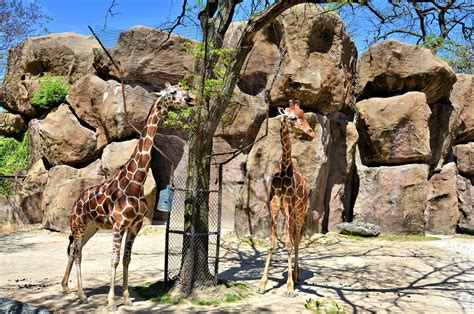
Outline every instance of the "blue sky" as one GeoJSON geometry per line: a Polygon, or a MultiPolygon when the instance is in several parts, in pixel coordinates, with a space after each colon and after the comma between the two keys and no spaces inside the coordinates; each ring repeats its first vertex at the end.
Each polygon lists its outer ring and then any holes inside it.
{"type": "MultiPolygon", "coordinates": [[[[91,35],[87,27],[90,24],[94,29],[101,28],[104,24],[106,12],[112,2],[111,0],[80,0],[76,1],[66,0],[38,0],[38,2],[43,8],[45,13],[50,16],[52,20],[47,27],[50,32],[63,32],[70,31],[87,35],[91,35]]],[[[114,12],[119,13],[112,18],[108,17],[107,24],[110,28],[125,29],[135,25],[157,25],[169,18],[172,18],[178,14],[181,0],[118,0],[118,5],[114,8],[114,12]]]]}

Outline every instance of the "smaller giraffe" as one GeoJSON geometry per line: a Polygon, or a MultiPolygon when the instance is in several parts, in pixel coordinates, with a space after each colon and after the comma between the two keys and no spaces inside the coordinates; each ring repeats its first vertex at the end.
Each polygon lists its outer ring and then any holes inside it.
{"type": "Polygon", "coordinates": [[[194,96],[176,86],[165,83],[166,89],[158,93],[159,97],[151,107],[143,130],[136,147],[131,157],[116,174],[102,184],[90,188],[81,194],[71,209],[70,214],[70,222],[71,234],[69,238],[70,242],[67,251],[69,259],[64,277],[62,281],[63,292],[68,292],[68,280],[74,261],[76,265],[78,287],[78,295],[81,302],[87,303],[87,299],[83,291],[81,272],[81,259],[82,249],[91,237],[100,229],[111,229],[113,234],[113,241],[111,279],[107,309],[112,312],[117,309],[114,292],[116,271],[120,258],[121,243],[126,233],[123,260],[123,304],[131,305],[128,288],[128,268],[131,258],[132,245],[137,235],[140,230],[148,209],[145,201],[143,188],[150,165],[153,140],[164,111],[169,107],[175,107],[192,105],[194,96]]]}
{"type": "Polygon", "coordinates": [[[303,223],[308,202],[308,198],[307,183],[305,178],[298,170],[292,161],[291,152],[291,143],[289,135],[289,129],[305,134],[312,139],[315,137],[315,133],[306,120],[298,102],[296,104],[290,99],[289,105],[286,109],[278,108],[280,112],[281,126],[280,133],[282,148],[282,156],[273,173],[270,192],[270,245],[266,259],[264,271],[260,283],[258,293],[264,293],[268,277],[269,267],[272,254],[275,246],[276,236],[276,230],[278,223],[278,215],[281,210],[284,215],[285,221],[286,244],[288,256],[288,267],[287,296],[294,297],[294,283],[299,281],[298,253],[303,223]],[[295,252],[295,259],[293,272],[291,265],[293,247],[295,252]]]}

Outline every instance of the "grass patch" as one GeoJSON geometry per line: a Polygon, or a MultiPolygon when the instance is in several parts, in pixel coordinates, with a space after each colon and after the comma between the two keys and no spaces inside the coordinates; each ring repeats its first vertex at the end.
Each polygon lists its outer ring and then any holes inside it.
{"type": "Polygon", "coordinates": [[[243,243],[250,245],[250,246],[263,247],[267,244],[267,241],[266,241],[262,239],[257,239],[250,236],[245,236],[240,238],[240,241],[243,243]]]}
{"type": "Polygon", "coordinates": [[[133,290],[141,297],[148,300],[165,304],[177,305],[187,303],[202,306],[213,306],[225,303],[231,303],[240,301],[252,295],[253,293],[251,289],[246,285],[242,283],[224,283],[220,284],[216,287],[207,288],[194,290],[190,296],[186,298],[182,297],[177,297],[171,296],[170,292],[173,287],[174,283],[173,281],[166,283],[162,281],[158,281],[154,282],[147,282],[141,286],[133,287],[133,290]]]}
{"type": "Polygon", "coordinates": [[[184,303],[184,300],[180,299],[174,299],[170,296],[169,292],[174,285],[174,281],[167,282],[159,281],[154,282],[148,282],[141,286],[133,287],[133,290],[140,296],[144,299],[166,304],[170,304],[175,305],[184,303]]]}

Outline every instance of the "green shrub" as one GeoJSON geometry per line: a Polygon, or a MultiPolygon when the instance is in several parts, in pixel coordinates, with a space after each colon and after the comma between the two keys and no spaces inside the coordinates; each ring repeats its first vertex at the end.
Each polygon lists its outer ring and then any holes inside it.
{"type": "Polygon", "coordinates": [[[33,96],[31,101],[33,105],[44,108],[50,108],[59,105],[64,102],[68,94],[70,89],[70,85],[63,83],[62,77],[54,77],[50,75],[46,74],[38,79],[39,81],[39,90],[33,96]]]}
{"type": "MultiPolygon", "coordinates": [[[[13,138],[5,137],[7,138],[0,138],[0,175],[14,175],[19,173],[20,171],[28,169],[28,133],[25,134],[21,142],[13,138]]],[[[10,181],[6,180],[2,180],[0,183],[0,195],[6,195],[10,194],[10,181]]]]}

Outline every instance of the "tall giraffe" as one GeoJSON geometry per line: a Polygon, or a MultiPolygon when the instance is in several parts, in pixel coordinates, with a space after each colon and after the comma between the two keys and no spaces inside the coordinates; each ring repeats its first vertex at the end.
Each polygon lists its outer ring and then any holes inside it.
{"type": "Polygon", "coordinates": [[[128,288],[128,268],[131,258],[132,245],[141,227],[148,209],[144,197],[143,187],[150,165],[153,140],[164,109],[171,107],[191,105],[193,100],[194,96],[176,86],[165,83],[166,89],[159,93],[159,97],[149,111],[146,123],[136,147],[129,161],[122,166],[118,173],[103,183],[88,189],[80,195],[70,212],[70,222],[71,234],[69,238],[70,242],[68,248],[68,263],[62,283],[64,292],[68,291],[68,281],[72,266],[75,260],[77,273],[78,287],[78,295],[81,302],[87,303],[87,299],[83,291],[81,273],[81,256],[82,248],[98,229],[112,229],[113,241],[111,279],[107,310],[112,311],[117,310],[114,291],[116,272],[120,257],[121,242],[126,231],[126,235],[123,262],[123,304],[131,305],[128,288]]]}
{"type": "Polygon", "coordinates": [[[278,223],[278,215],[281,209],[284,215],[285,221],[286,242],[288,257],[288,267],[287,296],[291,297],[294,296],[294,282],[297,282],[299,277],[298,254],[301,233],[308,201],[307,183],[305,178],[297,169],[292,160],[291,151],[291,143],[289,135],[289,129],[308,135],[312,140],[315,136],[315,133],[306,120],[298,102],[296,104],[290,99],[289,106],[285,110],[279,108],[281,123],[280,133],[282,148],[282,156],[273,173],[270,192],[270,214],[271,218],[270,229],[270,244],[268,253],[266,259],[264,271],[260,283],[258,293],[264,293],[268,277],[269,267],[272,254],[275,246],[276,236],[276,230],[278,223]],[[293,247],[295,251],[294,271],[292,271],[291,262],[291,256],[293,247]]]}

